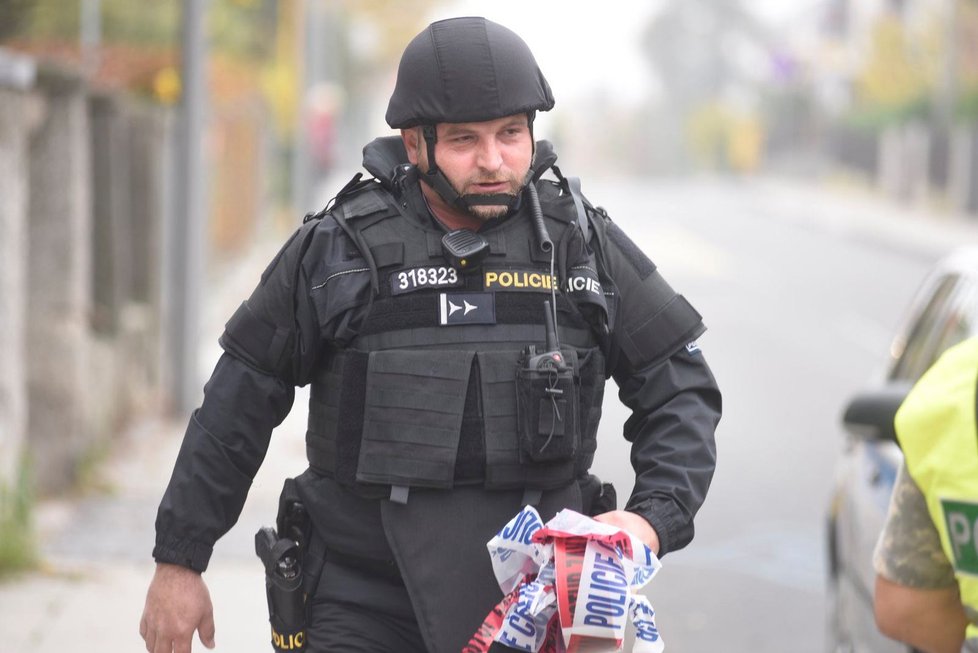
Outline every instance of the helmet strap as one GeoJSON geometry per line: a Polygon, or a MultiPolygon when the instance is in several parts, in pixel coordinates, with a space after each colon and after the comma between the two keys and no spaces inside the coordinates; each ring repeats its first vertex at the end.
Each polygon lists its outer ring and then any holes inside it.
{"type": "Polygon", "coordinates": [[[464,211],[468,210],[468,205],[462,197],[451,185],[437,165],[435,154],[435,147],[437,140],[436,125],[422,125],[422,131],[426,146],[428,165],[428,169],[419,177],[434,190],[448,203],[464,211]]]}

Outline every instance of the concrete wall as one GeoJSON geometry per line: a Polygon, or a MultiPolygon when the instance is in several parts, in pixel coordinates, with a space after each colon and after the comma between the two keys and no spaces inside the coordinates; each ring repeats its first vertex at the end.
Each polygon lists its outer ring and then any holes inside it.
{"type": "Polygon", "coordinates": [[[165,384],[164,373],[168,358],[164,351],[162,326],[165,314],[162,297],[163,271],[164,226],[170,206],[169,201],[171,155],[174,120],[170,112],[162,108],[146,105],[129,105],[125,117],[130,126],[128,148],[130,195],[128,236],[132,262],[127,304],[122,316],[121,335],[125,342],[125,354],[128,365],[125,374],[132,410],[139,411],[152,405],[155,409],[163,400],[165,384]]]}
{"type": "Polygon", "coordinates": [[[0,91],[0,332],[11,335],[0,340],[0,482],[9,477],[25,449],[29,454],[36,491],[45,495],[70,488],[131,417],[160,408],[163,372],[161,287],[163,226],[165,217],[172,121],[166,109],[143,106],[120,93],[93,92],[77,72],[41,66],[29,92],[0,91]],[[33,115],[32,130],[23,124],[33,115]]]}
{"type": "Polygon", "coordinates": [[[92,308],[91,275],[91,221],[89,125],[85,85],[78,76],[50,68],[40,69],[37,86],[44,100],[42,121],[30,140],[27,305],[27,354],[29,443],[39,490],[43,493],[63,491],[77,479],[77,465],[90,444],[90,386],[93,379],[107,372],[91,365],[90,318],[92,308]]]}

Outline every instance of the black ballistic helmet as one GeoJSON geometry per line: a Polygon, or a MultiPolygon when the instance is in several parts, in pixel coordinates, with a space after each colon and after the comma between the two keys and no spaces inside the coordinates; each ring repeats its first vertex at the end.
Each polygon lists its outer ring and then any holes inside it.
{"type": "Polygon", "coordinates": [[[481,17],[462,17],[433,22],[409,43],[400,60],[395,88],[386,113],[386,122],[395,129],[449,122],[480,122],[517,114],[551,110],[554,105],[553,95],[528,46],[519,36],[507,28],[481,17]]]}
{"type": "Polygon", "coordinates": [[[507,28],[481,17],[462,17],[443,20],[431,24],[408,44],[400,61],[395,88],[386,111],[386,121],[393,130],[422,126],[427,150],[429,169],[419,177],[448,202],[464,210],[476,205],[508,205],[512,210],[516,198],[508,195],[460,196],[438,167],[435,159],[436,123],[484,122],[525,112],[531,130],[536,111],[549,111],[554,105],[553,95],[528,46],[519,36],[507,28]]]}

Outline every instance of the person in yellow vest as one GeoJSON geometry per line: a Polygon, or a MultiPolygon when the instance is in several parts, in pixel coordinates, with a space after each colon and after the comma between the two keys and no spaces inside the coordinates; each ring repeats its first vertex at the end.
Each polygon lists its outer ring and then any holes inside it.
{"type": "Polygon", "coordinates": [[[876,572],[875,607],[876,622],[882,634],[930,653],[955,653],[978,650],[978,414],[978,338],[972,338],[949,349],[918,381],[896,414],[895,430],[906,460],[897,477],[888,516],[873,558],[876,572]]]}

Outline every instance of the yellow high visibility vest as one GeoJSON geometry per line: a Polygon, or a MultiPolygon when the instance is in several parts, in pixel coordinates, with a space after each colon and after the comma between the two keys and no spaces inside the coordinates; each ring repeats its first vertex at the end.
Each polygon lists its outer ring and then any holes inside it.
{"type": "MultiPolygon", "coordinates": [[[[978,611],[978,413],[978,336],[950,348],[918,381],[896,414],[895,425],[898,440],[905,456],[909,472],[925,497],[931,518],[939,532],[944,552],[952,563],[963,603],[978,611]]],[[[978,637],[978,626],[970,624],[965,637],[978,637]]]]}

